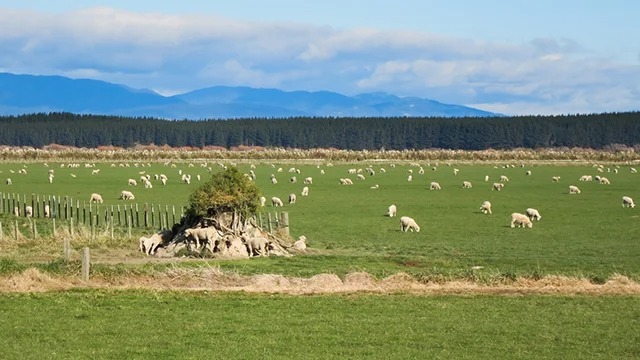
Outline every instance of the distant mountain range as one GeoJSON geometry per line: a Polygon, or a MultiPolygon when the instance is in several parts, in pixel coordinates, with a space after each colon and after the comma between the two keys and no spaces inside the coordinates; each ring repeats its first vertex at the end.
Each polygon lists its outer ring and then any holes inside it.
{"type": "Polygon", "coordinates": [[[384,93],[370,93],[352,96],[326,91],[311,92],[241,87],[215,86],[172,96],[164,96],[147,89],[135,89],[122,85],[97,80],[73,79],[60,76],[41,76],[0,73],[0,115],[17,115],[33,113],[68,112],[79,114],[87,114],[198,120],[205,119],[260,118],[275,118],[305,116],[324,117],[397,117],[401,116],[422,117],[489,117],[501,115],[465,106],[445,104],[432,100],[414,97],[400,97],[384,93]]]}

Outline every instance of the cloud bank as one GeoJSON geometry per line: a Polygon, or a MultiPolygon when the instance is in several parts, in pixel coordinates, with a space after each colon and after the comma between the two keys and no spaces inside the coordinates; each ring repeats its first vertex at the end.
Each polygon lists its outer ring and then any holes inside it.
{"type": "Polygon", "coordinates": [[[361,93],[382,91],[402,96],[416,96],[444,102],[471,106],[512,115],[592,113],[640,110],[640,64],[617,63],[611,59],[598,57],[571,39],[533,39],[524,43],[484,42],[420,32],[377,30],[373,28],[338,29],[301,23],[249,22],[214,16],[172,15],[157,13],[135,13],[109,8],[92,8],[69,13],[59,14],[1,9],[0,14],[0,71],[27,74],[60,75],[76,78],[89,78],[124,84],[135,88],[149,88],[164,94],[173,94],[216,85],[267,87],[286,90],[333,91],[351,95],[361,93]]]}

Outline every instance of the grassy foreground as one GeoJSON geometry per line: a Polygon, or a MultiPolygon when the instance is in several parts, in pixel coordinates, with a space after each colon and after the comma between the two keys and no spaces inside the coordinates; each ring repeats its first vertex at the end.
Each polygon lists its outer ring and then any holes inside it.
{"type": "Polygon", "coordinates": [[[551,296],[522,297],[486,296],[433,296],[387,295],[305,296],[189,293],[80,291],[76,292],[36,294],[0,294],[0,345],[3,359],[153,359],[162,358],[199,359],[206,358],[241,359],[344,359],[348,358],[389,359],[427,358],[482,359],[513,358],[536,359],[637,359],[640,355],[640,297],[573,297],[551,296]]]}

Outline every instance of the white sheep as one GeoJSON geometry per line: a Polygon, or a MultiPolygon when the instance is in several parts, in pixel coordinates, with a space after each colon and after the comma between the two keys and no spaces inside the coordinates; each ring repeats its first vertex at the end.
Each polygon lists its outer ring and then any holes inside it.
{"type": "Polygon", "coordinates": [[[561,178],[560,176],[553,176],[552,178],[552,182],[559,182],[561,178]]]}
{"type": "Polygon", "coordinates": [[[292,176],[290,179],[290,183],[297,183],[297,178],[296,176],[292,176]]]}
{"type": "Polygon", "coordinates": [[[274,177],[272,177],[271,180],[272,184],[277,184],[277,179],[274,177]]]}
{"type": "Polygon", "coordinates": [[[437,182],[431,182],[430,185],[430,190],[441,190],[441,187],[439,183],[437,182]]]}
{"type": "Polygon", "coordinates": [[[387,216],[391,217],[395,217],[397,213],[397,206],[394,204],[393,204],[388,207],[388,209],[387,216]]]}
{"type": "Polygon", "coordinates": [[[275,207],[282,207],[283,205],[283,203],[281,199],[277,197],[273,197],[271,198],[272,206],[275,207]]]}
{"type": "Polygon", "coordinates": [[[601,177],[599,181],[600,184],[603,184],[610,185],[610,183],[609,179],[605,177],[601,177]]]}
{"type": "Polygon", "coordinates": [[[500,176],[500,181],[503,182],[509,182],[509,178],[507,176],[503,175],[500,176]]]}
{"type": "Polygon", "coordinates": [[[569,194],[579,194],[581,193],[580,189],[577,186],[571,185],[569,187],[569,194]]]}
{"type": "Polygon", "coordinates": [[[492,214],[492,205],[490,201],[484,201],[481,206],[480,209],[484,214],[492,214]]]}
{"type": "Polygon", "coordinates": [[[532,174],[531,170],[527,170],[529,171],[526,171],[525,175],[527,176],[531,176],[532,174]]]}
{"type": "Polygon", "coordinates": [[[11,178],[7,178],[5,182],[7,186],[8,185],[12,185],[12,180],[11,178]]]}
{"type": "Polygon", "coordinates": [[[302,252],[305,252],[307,247],[306,242],[307,238],[303,235],[301,235],[297,241],[296,240],[292,246],[292,247],[294,250],[302,252]]]}
{"type": "Polygon", "coordinates": [[[406,232],[409,230],[417,232],[420,232],[420,227],[415,221],[415,220],[407,216],[400,217],[401,231],[406,232]]]}
{"type": "Polygon", "coordinates": [[[205,245],[212,253],[215,245],[215,241],[222,237],[215,228],[211,227],[206,228],[191,228],[185,229],[184,233],[184,237],[188,240],[190,238],[194,240],[197,250],[200,250],[201,245],[205,245]]]}
{"type": "Polygon", "coordinates": [[[48,177],[48,181],[51,185],[52,182],[53,184],[54,176],[53,174],[49,174],[48,177]]]}
{"type": "Polygon", "coordinates": [[[101,195],[97,193],[92,193],[90,197],[90,203],[103,203],[103,199],[101,195]]]}
{"type": "Polygon", "coordinates": [[[33,215],[33,207],[31,206],[26,206],[25,209],[25,217],[32,217],[33,215]]]}
{"type": "Polygon", "coordinates": [[[131,186],[137,186],[137,181],[134,179],[128,179],[128,185],[131,186]]]}
{"type": "Polygon", "coordinates": [[[504,184],[502,183],[493,183],[492,188],[492,190],[502,191],[501,190],[504,186],[504,184]]]}
{"type": "Polygon", "coordinates": [[[579,181],[583,182],[592,181],[593,179],[591,175],[584,175],[580,177],[579,181]]]}
{"type": "Polygon", "coordinates": [[[622,199],[622,206],[625,207],[634,208],[635,206],[634,202],[632,198],[627,196],[623,196],[622,199]]]}
{"type": "Polygon", "coordinates": [[[262,196],[260,198],[260,203],[261,207],[264,207],[266,203],[266,197],[262,196]]]}
{"type": "Polygon", "coordinates": [[[541,220],[541,216],[538,210],[533,208],[527,208],[525,212],[525,214],[531,219],[529,220],[534,220],[538,221],[541,220]]]}
{"type": "Polygon", "coordinates": [[[134,200],[135,198],[135,197],[132,192],[123,190],[119,198],[123,200],[134,200]]]}
{"type": "Polygon", "coordinates": [[[413,179],[412,175],[408,175],[407,180],[409,182],[411,182],[413,179]]]}
{"type": "Polygon", "coordinates": [[[91,175],[95,175],[99,174],[100,170],[101,169],[93,169],[91,175]]]}
{"type": "Polygon", "coordinates": [[[47,203],[44,207],[43,211],[43,215],[45,218],[49,218],[50,216],[50,207],[47,203]]]}
{"type": "Polygon", "coordinates": [[[289,196],[288,200],[289,204],[295,204],[297,199],[296,194],[292,193],[289,196]]]}
{"type": "Polygon", "coordinates": [[[472,188],[472,183],[468,181],[463,181],[463,188],[468,188],[468,189],[472,188]]]}
{"type": "Polygon", "coordinates": [[[365,180],[365,176],[362,174],[357,174],[357,178],[360,180],[365,180]]]}
{"type": "Polygon", "coordinates": [[[632,167],[631,169],[630,167],[630,172],[633,173],[637,173],[637,170],[636,169],[632,167]]]}
{"type": "Polygon", "coordinates": [[[150,237],[143,236],[139,238],[139,250],[147,255],[153,255],[159,246],[162,242],[162,237],[158,234],[154,234],[150,237]]]}
{"type": "Polygon", "coordinates": [[[313,183],[313,181],[312,177],[308,177],[304,179],[304,184],[308,185],[313,183]]]}
{"type": "Polygon", "coordinates": [[[485,175],[484,180],[486,182],[490,181],[489,180],[489,175],[485,175]]]}
{"type": "Polygon", "coordinates": [[[241,235],[241,240],[244,244],[246,246],[249,257],[252,257],[257,255],[261,256],[269,256],[269,250],[272,243],[266,238],[261,236],[259,237],[249,237],[245,235],[241,235]]]}
{"type": "Polygon", "coordinates": [[[309,194],[309,187],[306,186],[302,189],[301,196],[308,196],[309,194]]]}
{"type": "Polygon", "coordinates": [[[512,213],[511,216],[511,221],[510,226],[513,228],[517,226],[524,227],[532,228],[533,225],[530,219],[530,218],[523,214],[517,213],[512,213]]]}
{"type": "Polygon", "coordinates": [[[453,171],[453,175],[456,176],[458,174],[459,170],[460,169],[454,168],[453,171]]]}

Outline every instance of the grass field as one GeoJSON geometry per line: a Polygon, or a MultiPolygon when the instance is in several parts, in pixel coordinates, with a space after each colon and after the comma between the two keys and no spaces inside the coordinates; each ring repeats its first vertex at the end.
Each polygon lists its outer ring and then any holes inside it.
{"type": "MultiPolygon", "coordinates": [[[[623,194],[640,200],[640,175],[631,173],[628,166],[622,166],[617,174],[609,164],[610,172],[599,173],[590,165],[555,166],[530,164],[525,167],[505,168],[491,164],[440,164],[435,171],[424,163],[425,174],[420,175],[416,166],[401,163],[392,168],[388,162],[328,166],[283,164],[256,164],[257,183],[266,197],[277,196],[285,201],[283,209],[275,209],[268,205],[264,211],[289,211],[292,238],[305,234],[311,249],[310,254],[287,259],[253,259],[249,261],[213,262],[242,273],[259,273],[270,272],[304,276],[325,272],[344,274],[354,271],[367,271],[380,276],[402,271],[421,277],[468,277],[473,267],[483,267],[472,272],[475,277],[493,277],[538,276],[553,274],[587,277],[602,282],[616,272],[636,279],[640,278],[640,244],[637,233],[640,228],[640,210],[621,207],[623,194]],[[511,212],[524,212],[529,206],[538,209],[543,218],[530,229],[509,228],[511,212]],[[401,233],[398,219],[384,216],[389,204],[397,204],[399,216],[412,216],[422,227],[421,233],[401,233]],[[585,174],[607,176],[612,185],[601,185],[596,182],[578,182],[579,177],[585,174]],[[359,181],[348,169],[363,169],[369,166],[377,172],[359,181]],[[501,174],[511,178],[502,191],[492,191],[490,186],[501,174]],[[300,196],[303,178],[313,176],[309,197],[300,196]],[[484,215],[478,209],[484,199],[493,202],[493,215],[484,215]],[[578,185],[583,192],[578,195],[568,195],[569,184],[578,185]],[[354,186],[340,186],[338,178],[353,178],[354,186]],[[439,181],[442,191],[428,191],[430,181],[439,181]],[[297,204],[287,205],[286,199],[291,192],[298,195],[297,204]],[[462,180],[472,181],[473,189],[462,189],[462,180]],[[270,174],[276,174],[278,184],[270,184],[270,174]],[[413,169],[413,181],[407,182],[408,169],[413,169]],[[300,168],[300,173],[288,173],[290,167],[300,168]],[[551,176],[561,176],[560,182],[552,183],[551,176]],[[289,183],[290,176],[297,176],[297,184],[289,183]],[[526,170],[532,170],[532,176],[525,176],[526,170]],[[461,170],[454,176],[453,167],[461,170]],[[489,174],[489,183],[483,180],[489,174]]],[[[209,176],[208,168],[180,162],[175,169],[153,162],[150,167],[112,167],[105,163],[98,163],[99,175],[91,175],[92,168],[66,168],[52,162],[49,168],[37,163],[27,164],[27,175],[17,174],[22,164],[0,164],[1,177],[12,177],[13,185],[0,184],[0,192],[67,196],[87,202],[92,191],[101,193],[107,206],[124,203],[117,198],[121,190],[133,190],[138,204],[186,205],[189,193],[198,184],[197,175],[205,179],[209,176]],[[170,179],[165,187],[153,180],[153,189],[127,186],[127,178],[139,179],[141,170],[151,174],[165,173],[170,179]],[[193,175],[190,186],[179,181],[178,170],[193,175]],[[55,169],[55,179],[51,185],[47,180],[47,169],[55,169]]],[[[135,252],[137,243],[132,239],[129,244],[120,240],[117,245],[135,252]]],[[[237,166],[244,172],[249,172],[249,162],[237,166]]],[[[108,247],[109,243],[99,242],[92,246],[108,247]]],[[[40,225],[40,233],[47,233],[46,225],[40,225]]],[[[216,172],[221,168],[215,164],[208,164],[216,172]]],[[[5,214],[2,219],[10,220],[10,215],[5,214]]],[[[5,247],[11,241],[5,236],[5,247]]],[[[32,242],[26,247],[37,248],[32,242]]]]}
{"type": "Polygon", "coordinates": [[[63,293],[0,295],[0,326],[3,332],[0,342],[3,359],[154,359],[161,358],[200,359],[210,357],[228,359],[414,359],[448,358],[447,359],[636,359],[640,356],[640,297],[575,297],[553,296],[523,297],[488,296],[444,296],[420,297],[405,295],[288,296],[284,295],[265,295],[152,292],[75,291],[63,293]]]}

